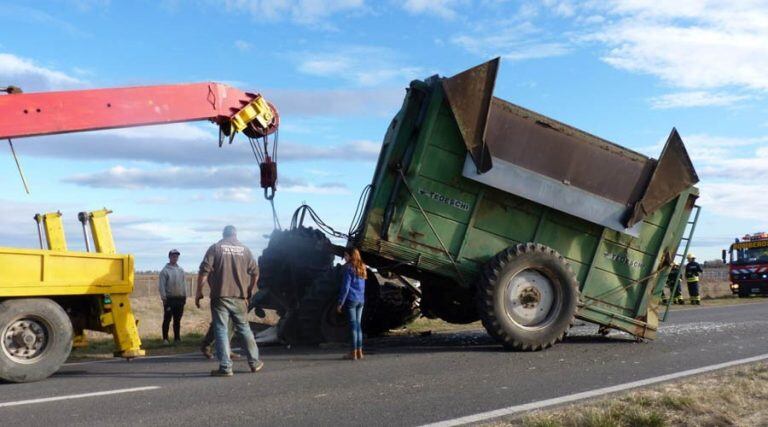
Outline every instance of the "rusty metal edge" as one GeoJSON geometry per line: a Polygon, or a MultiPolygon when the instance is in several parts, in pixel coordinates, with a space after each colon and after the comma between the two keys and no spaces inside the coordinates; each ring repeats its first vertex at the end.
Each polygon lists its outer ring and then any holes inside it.
{"type": "Polygon", "coordinates": [[[479,173],[487,172],[492,166],[491,156],[485,144],[485,132],[492,101],[496,78],[501,58],[497,58],[471,68],[442,81],[442,87],[454,116],[467,149],[470,154],[479,173]]]}
{"type": "Polygon", "coordinates": [[[668,138],[664,148],[642,197],[629,212],[631,214],[626,221],[627,227],[631,227],[675,197],[683,191],[699,182],[699,178],[697,174],[683,142],[677,130],[673,128],[668,138]]]}

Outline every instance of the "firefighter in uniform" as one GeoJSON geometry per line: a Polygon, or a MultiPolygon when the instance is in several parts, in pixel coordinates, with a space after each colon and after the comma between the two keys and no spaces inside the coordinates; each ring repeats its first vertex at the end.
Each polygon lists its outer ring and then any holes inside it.
{"type": "MultiPolygon", "coordinates": [[[[679,286],[680,280],[679,275],[680,266],[673,262],[670,272],[667,278],[666,285],[669,289],[670,296],[673,300],[673,304],[684,304],[684,300],[682,296],[682,290],[680,284],[679,286]]],[[[667,304],[668,300],[666,296],[662,290],[662,303],[667,304]]]]}
{"type": "Polygon", "coordinates": [[[700,298],[699,277],[703,271],[700,264],[695,260],[695,256],[692,254],[688,254],[687,258],[688,262],[685,267],[685,275],[691,304],[696,305],[700,305],[701,297],[700,298]]]}

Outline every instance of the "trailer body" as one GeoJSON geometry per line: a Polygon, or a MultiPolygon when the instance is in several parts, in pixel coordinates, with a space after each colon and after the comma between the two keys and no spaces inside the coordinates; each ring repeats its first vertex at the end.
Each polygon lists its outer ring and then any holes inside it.
{"type": "Polygon", "coordinates": [[[463,322],[477,320],[476,286],[494,256],[518,244],[540,244],[552,249],[569,264],[579,285],[578,318],[609,328],[620,329],[641,338],[654,339],[660,319],[659,297],[674,259],[683,238],[690,239],[693,226],[689,220],[699,191],[693,186],[698,180],[679,136],[674,129],[658,161],[492,96],[498,61],[492,61],[448,79],[436,77],[411,83],[400,111],[392,121],[383,142],[359,234],[353,243],[362,249],[366,262],[381,269],[397,271],[422,280],[424,297],[423,308],[446,312],[451,304],[464,310],[463,322]]]}

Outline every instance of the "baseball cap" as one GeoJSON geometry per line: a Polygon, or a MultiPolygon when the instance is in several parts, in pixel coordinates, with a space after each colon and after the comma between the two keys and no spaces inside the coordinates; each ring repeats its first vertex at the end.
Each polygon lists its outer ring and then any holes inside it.
{"type": "Polygon", "coordinates": [[[169,251],[168,256],[170,256],[176,254],[176,255],[180,255],[180,252],[176,249],[171,249],[173,250],[169,251]]]}

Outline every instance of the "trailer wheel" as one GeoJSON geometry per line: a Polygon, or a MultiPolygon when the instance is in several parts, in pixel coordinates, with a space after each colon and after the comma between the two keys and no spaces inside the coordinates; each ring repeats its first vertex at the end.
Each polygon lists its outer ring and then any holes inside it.
{"type": "Polygon", "coordinates": [[[529,243],[517,245],[498,254],[487,264],[478,284],[478,310],[483,324],[489,334],[509,349],[532,351],[540,350],[551,346],[561,340],[574,322],[579,298],[578,283],[568,263],[558,252],[544,245],[529,243]]]}
{"type": "Polygon", "coordinates": [[[38,299],[16,299],[6,300],[0,303],[0,379],[17,383],[37,381],[44,379],[56,372],[69,356],[71,350],[73,333],[71,321],[64,310],[52,300],[40,298],[38,299]]]}

